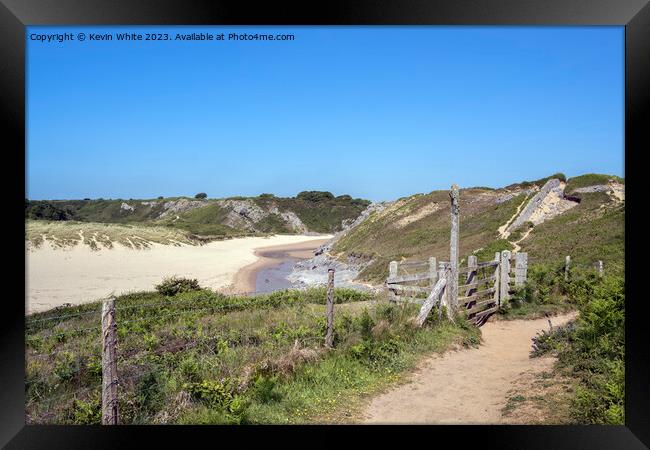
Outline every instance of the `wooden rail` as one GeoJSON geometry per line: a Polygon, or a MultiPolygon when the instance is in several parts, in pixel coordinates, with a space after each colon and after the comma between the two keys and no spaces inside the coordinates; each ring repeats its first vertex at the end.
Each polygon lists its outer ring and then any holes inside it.
{"type": "Polygon", "coordinates": [[[493,313],[506,303],[515,288],[524,284],[527,278],[527,253],[512,253],[508,251],[496,252],[494,260],[479,262],[473,254],[468,257],[466,266],[453,271],[449,262],[439,261],[433,257],[423,261],[406,261],[402,262],[392,261],[389,265],[389,276],[386,280],[385,286],[389,292],[392,301],[422,303],[422,308],[417,322],[425,320],[421,316],[425,311],[427,315],[434,306],[442,307],[446,305],[448,310],[464,311],[470,321],[480,325],[493,313]],[[456,281],[455,287],[451,281],[456,281]],[[455,294],[455,298],[450,297],[455,294]]]}

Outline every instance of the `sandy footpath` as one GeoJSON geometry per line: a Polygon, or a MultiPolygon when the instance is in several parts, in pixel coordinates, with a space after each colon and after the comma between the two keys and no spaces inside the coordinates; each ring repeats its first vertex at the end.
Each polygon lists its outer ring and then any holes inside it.
{"type": "Polygon", "coordinates": [[[321,241],[332,236],[278,235],[269,237],[251,237],[212,242],[201,246],[182,245],[177,246],[154,244],[149,249],[135,250],[116,244],[113,249],[91,250],[88,246],[80,245],[64,249],[54,249],[47,243],[36,249],[26,249],[26,313],[41,311],[67,303],[76,304],[96,300],[108,295],[140,290],[150,290],[165,277],[174,275],[197,278],[202,286],[217,289],[231,285],[236,274],[240,269],[256,262],[259,257],[255,253],[255,249],[273,246],[283,246],[311,241],[321,241]]]}
{"type": "MultiPolygon", "coordinates": [[[[553,357],[529,358],[533,337],[542,330],[549,328],[548,318],[533,320],[489,321],[481,328],[483,341],[478,348],[454,351],[425,359],[406,383],[373,399],[365,412],[363,422],[373,424],[497,424],[507,423],[501,412],[507,401],[507,395],[513,384],[525,374],[538,373],[550,369],[554,361],[553,357]]],[[[576,312],[550,318],[554,326],[561,325],[576,317],[576,312]]]]}

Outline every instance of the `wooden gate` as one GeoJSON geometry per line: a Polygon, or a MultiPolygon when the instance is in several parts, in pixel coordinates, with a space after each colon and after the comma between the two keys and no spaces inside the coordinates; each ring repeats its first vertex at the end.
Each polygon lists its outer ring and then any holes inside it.
{"type": "Polygon", "coordinates": [[[386,280],[385,285],[393,302],[415,302],[429,309],[423,315],[423,319],[434,306],[446,306],[450,314],[454,311],[463,312],[470,321],[480,326],[507,301],[515,288],[524,284],[527,277],[527,253],[512,253],[508,251],[496,252],[492,261],[479,262],[474,255],[468,256],[466,267],[459,267],[457,271],[457,299],[451,298],[451,283],[453,275],[449,262],[442,261],[438,262],[434,256],[425,261],[406,261],[402,262],[392,261],[389,265],[389,276],[386,280]],[[437,286],[442,278],[446,279],[437,286]],[[436,298],[430,298],[433,293],[436,298]]]}

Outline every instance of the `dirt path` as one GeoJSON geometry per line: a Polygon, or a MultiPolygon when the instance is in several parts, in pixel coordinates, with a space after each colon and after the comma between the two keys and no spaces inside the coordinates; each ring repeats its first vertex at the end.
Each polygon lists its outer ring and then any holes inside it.
{"type": "Polygon", "coordinates": [[[508,227],[517,217],[520,213],[522,209],[527,202],[530,196],[528,193],[524,199],[517,208],[517,210],[510,219],[507,220],[505,224],[498,228],[498,232],[501,239],[507,239],[511,233],[506,230],[508,227]]]}
{"type": "Polygon", "coordinates": [[[523,233],[521,237],[516,241],[509,241],[514,247],[512,251],[514,253],[518,252],[521,250],[521,246],[518,244],[520,243],[525,239],[526,239],[531,232],[533,228],[528,228],[525,233],[523,233]]]}
{"type": "MultiPolygon", "coordinates": [[[[508,393],[516,382],[523,376],[550,369],[553,358],[529,358],[531,339],[540,331],[549,327],[547,318],[534,320],[490,321],[482,327],[483,342],[477,349],[464,349],[429,358],[422,362],[406,383],[374,399],[366,410],[363,419],[364,423],[405,424],[421,423],[436,424],[491,424],[508,423],[508,417],[502,417],[501,409],[506,405],[508,393]]],[[[572,313],[551,318],[553,326],[563,324],[576,316],[572,313]]]]}

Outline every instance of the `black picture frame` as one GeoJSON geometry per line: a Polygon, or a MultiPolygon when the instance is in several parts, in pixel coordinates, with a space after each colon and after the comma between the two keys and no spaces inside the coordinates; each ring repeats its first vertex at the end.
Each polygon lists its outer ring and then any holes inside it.
{"type": "Polygon", "coordinates": [[[11,206],[5,215],[5,223],[13,225],[6,233],[11,236],[25,226],[21,211],[25,184],[25,27],[31,25],[111,25],[115,24],[154,25],[440,25],[625,25],[625,155],[626,203],[632,202],[632,217],[627,211],[625,227],[626,263],[626,282],[628,289],[626,336],[626,426],[426,426],[394,428],[388,427],[250,427],[170,427],[158,426],[136,427],[26,426],[24,400],[24,303],[14,300],[25,296],[24,285],[19,282],[22,268],[13,261],[24,261],[25,252],[17,237],[5,238],[5,261],[19,274],[6,280],[14,295],[5,295],[2,310],[3,325],[0,329],[0,443],[8,448],[96,448],[162,442],[169,446],[184,445],[202,438],[219,446],[232,437],[242,444],[252,437],[262,435],[283,445],[290,445],[294,438],[289,435],[299,431],[306,439],[294,441],[302,445],[327,444],[320,437],[334,439],[333,446],[345,443],[334,436],[362,432],[365,436],[384,439],[398,434],[413,446],[421,437],[426,445],[440,445],[449,437],[451,445],[473,443],[504,448],[646,448],[650,443],[650,374],[648,368],[649,350],[645,320],[647,300],[641,295],[639,278],[645,232],[633,217],[643,195],[641,158],[650,140],[648,114],[650,82],[650,7],[647,0],[507,0],[389,1],[260,2],[254,5],[240,1],[222,1],[116,0],[103,2],[98,0],[2,0],[0,7],[0,51],[2,55],[0,75],[2,122],[7,129],[2,138],[10,143],[4,145],[5,193],[10,192],[11,206]]]}

